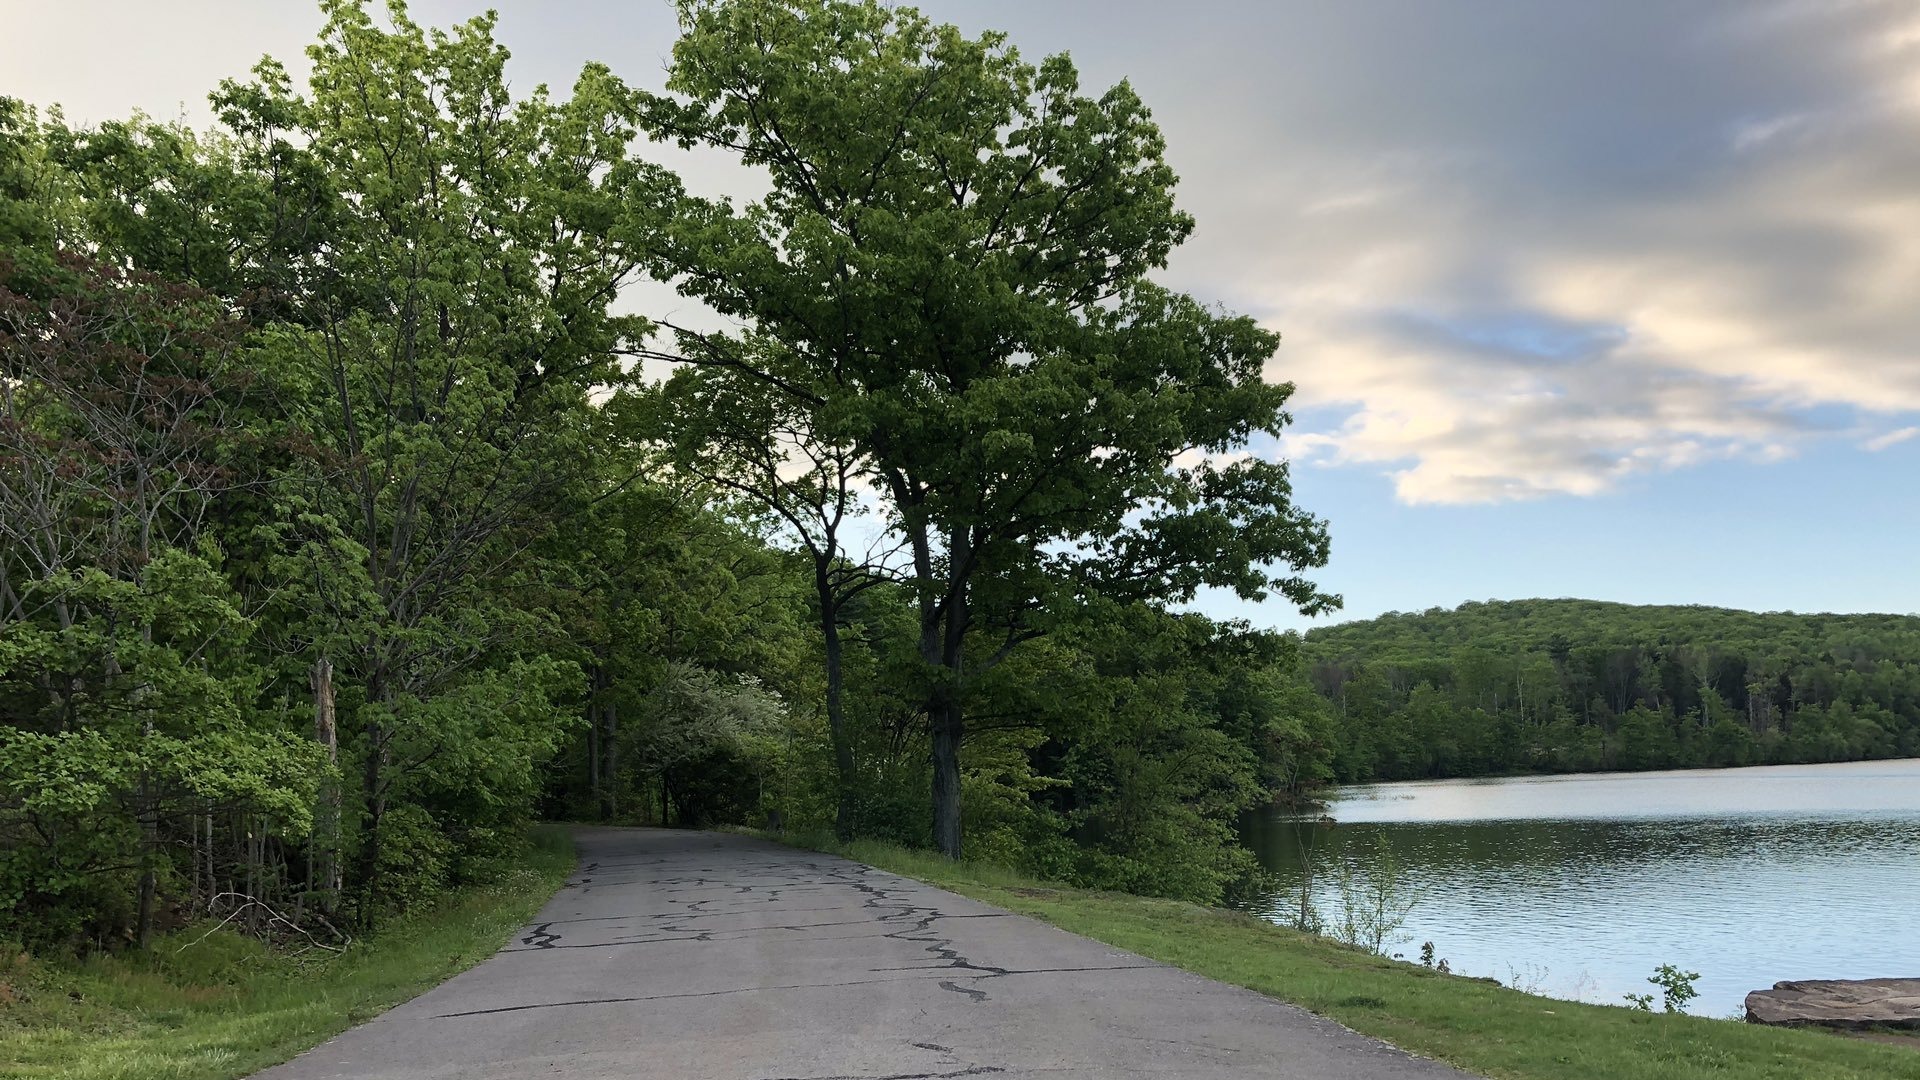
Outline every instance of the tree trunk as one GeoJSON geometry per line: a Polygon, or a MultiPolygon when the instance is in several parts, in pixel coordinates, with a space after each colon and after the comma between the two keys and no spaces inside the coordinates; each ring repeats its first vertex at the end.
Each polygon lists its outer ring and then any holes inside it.
{"type": "Polygon", "coordinates": [[[214,815],[210,804],[203,818],[205,838],[206,864],[206,899],[210,900],[218,890],[215,836],[214,831],[214,815]]]}
{"type": "Polygon", "coordinates": [[[139,880],[136,925],[136,943],[138,948],[146,949],[150,943],[153,911],[157,879],[152,863],[151,849],[154,843],[149,831],[143,822],[142,830],[143,860],[144,866],[139,880]]]}
{"type": "Polygon", "coordinates": [[[950,700],[940,703],[934,719],[932,735],[932,770],[933,838],[936,848],[947,857],[958,860],[961,856],[961,804],[959,754],[962,732],[962,719],[957,701],[950,700]]]}
{"type": "Polygon", "coordinates": [[[835,602],[831,583],[822,569],[817,568],[816,577],[824,642],[826,685],[826,706],[837,777],[837,792],[835,834],[842,841],[852,840],[854,832],[854,762],[851,744],[845,729],[844,704],[843,647],[838,626],[838,606],[835,602]]]}
{"type": "Polygon", "coordinates": [[[596,663],[590,672],[590,692],[586,715],[588,721],[587,750],[590,796],[595,813],[604,816],[601,770],[601,732],[599,695],[604,690],[605,678],[603,667],[596,663]]]}
{"type": "MultiPolygon", "coordinates": [[[[962,679],[964,672],[963,643],[969,615],[965,582],[952,582],[942,606],[944,618],[938,623],[938,671],[929,709],[931,732],[933,839],[936,849],[956,861],[962,856],[962,809],[960,763],[960,751],[963,735],[962,679]]],[[[953,551],[956,562],[963,560],[965,551],[953,551]]]]}
{"type": "MultiPolygon", "coordinates": [[[[141,867],[137,893],[136,944],[142,950],[150,944],[157,887],[157,861],[159,845],[156,796],[150,777],[143,765],[136,789],[141,845],[140,863],[141,867]]],[[[144,726],[144,733],[150,738],[152,734],[152,721],[149,715],[144,726]]]]}
{"type": "MultiPolygon", "coordinates": [[[[371,919],[373,902],[377,892],[381,854],[381,827],[385,806],[385,791],[383,769],[386,753],[386,733],[379,721],[369,721],[366,726],[367,746],[362,775],[363,805],[360,849],[358,855],[358,888],[366,898],[369,910],[362,913],[363,919],[371,919]]],[[[375,682],[376,693],[369,696],[370,700],[380,700],[379,682],[375,682]]]]}
{"type": "Polygon", "coordinates": [[[320,894],[318,903],[323,912],[330,915],[336,909],[341,888],[340,843],[341,803],[340,782],[336,772],[338,764],[338,743],[333,681],[333,667],[326,657],[315,660],[310,672],[310,682],[314,697],[316,741],[325,749],[329,770],[321,790],[314,821],[313,846],[315,857],[308,886],[320,894]]]}
{"type": "MultiPolygon", "coordinates": [[[[156,863],[159,846],[157,812],[157,794],[150,774],[143,763],[136,779],[134,791],[134,810],[140,833],[139,874],[137,886],[136,917],[134,935],[137,948],[146,949],[150,942],[157,887],[156,863]]],[[[116,653],[108,652],[104,664],[104,671],[110,682],[118,683],[124,674],[116,653]]],[[[142,722],[143,742],[153,739],[154,721],[151,711],[144,711],[142,722]]],[[[137,702],[146,695],[136,688],[129,697],[130,701],[137,702]]],[[[151,640],[151,625],[143,628],[143,636],[151,640]]]]}
{"type": "MultiPolygon", "coordinates": [[[[246,884],[245,895],[249,901],[259,901],[263,893],[262,853],[260,832],[261,822],[250,813],[242,816],[245,832],[246,872],[246,884]]],[[[259,903],[247,903],[245,928],[250,935],[259,933],[259,903]]]]}
{"type": "Polygon", "coordinates": [[[602,781],[605,794],[604,815],[607,819],[614,819],[620,811],[619,800],[619,723],[616,705],[610,701],[604,705],[603,712],[605,723],[602,739],[605,750],[605,766],[602,781]]]}
{"type": "Polygon", "coordinates": [[[363,769],[362,784],[365,803],[362,820],[362,842],[359,856],[361,885],[370,892],[375,882],[380,858],[380,827],[384,809],[381,791],[381,764],[383,732],[379,723],[370,723],[367,730],[369,745],[363,769]]]}

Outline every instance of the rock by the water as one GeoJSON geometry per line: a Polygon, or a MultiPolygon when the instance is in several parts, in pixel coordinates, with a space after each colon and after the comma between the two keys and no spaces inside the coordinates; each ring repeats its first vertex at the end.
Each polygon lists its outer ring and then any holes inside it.
{"type": "Polygon", "coordinates": [[[1879,1027],[1920,1029],[1920,977],[1859,980],[1810,980],[1777,982],[1772,989],[1751,992],[1745,999],[1747,1021],[1754,1023],[1791,1026],[1814,1025],[1850,1029],[1879,1027]]]}

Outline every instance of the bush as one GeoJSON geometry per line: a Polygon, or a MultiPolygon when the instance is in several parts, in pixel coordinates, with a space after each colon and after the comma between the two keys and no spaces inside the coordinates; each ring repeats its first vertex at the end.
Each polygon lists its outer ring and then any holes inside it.
{"type": "Polygon", "coordinates": [[[409,804],[390,807],[382,818],[380,827],[379,890],[374,899],[374,908],[403,911],[420,905],[445,888],[450,879],[450,864],[456,854],[455,847],[425,808],[409,804]]]}

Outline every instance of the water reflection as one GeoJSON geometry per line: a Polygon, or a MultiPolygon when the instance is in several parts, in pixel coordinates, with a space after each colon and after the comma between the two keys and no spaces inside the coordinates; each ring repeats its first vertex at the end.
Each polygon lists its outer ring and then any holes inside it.
{"type": "Polygon", "coordinates": [[[1542,993],[1616,1003],[1624,993],[1650,991],[1644,978],[1664,962],[1702,973],[1695,1011],[1717,1016],[1737,1011],[1746,992],[1782,979],[1920,976],[1920,761],[1905,762],[1639,775],[1384,785],[1348,790],[1330,809],[1337,826],[1270,813],[1248,822],[1247,839],[1287,884],[1271,905],[1271,917],[1287,922],[1297,908],[1303,860],[1319,868],[1310,893],[1323,910],[1338,903],[1326,867],[1340,857],[1369,857],[1378,843],[1388,844],[1420,898],[1402,935],[1408,956],[1429,939],[1457,972],[1533,984],[1542,993]]]}

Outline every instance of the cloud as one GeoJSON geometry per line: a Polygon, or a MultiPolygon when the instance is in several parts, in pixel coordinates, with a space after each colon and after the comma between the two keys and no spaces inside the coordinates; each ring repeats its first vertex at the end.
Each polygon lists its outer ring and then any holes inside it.
{"type": "Polygon", "coordinates": [[[1908,426],[1868,439],[1861,444],[1861,448],[1870,452],[1878,452],[1920,436],[1920,426],[1908,426]]]}
{"type": "MultiPolygon", "coordinates": [[[[1642,475],[1720,460],[1778,461],[1827,441],[1884,449],[1920,423],[1920,13],[1909,0],[1693,0],[1687,3],[1329,4],[1305,0],[1209,0],[1185,7],[1154,0],[923,0],[929,14],[972,30],[1004,28],[1028,57],[1070,49],[1092,89],[1129,77],[1160,120],[1198,230],[1167,271],[1169,283],[1253,314],[1286,335],[1270,373],[1298,384],[1296,406],[1313,422],[1280,441],[1282,453],[1389,474],[1406,502],[1460,503],[1608,493],[1642,475]]],[[[17,92],[97,117],[198,99],[215,74],[236,74],[263,49],[296,60],[315,15],[199,0],[151,17],[112,19],[85,66],[44,47],[102,9],[73,3],[32,16],[14,48],[0,37],[0,65],[19,70],[17,92]],[[221,55],[183,68],[154,45],[215,23],[240,31],[221,55]]],[[[673,31],[669,8],[582,2],[563,17],[530,2],[501,5],[517,83],[566,82],[584,58],[604,58],[633,80],[653,86],[673,31]]],[[[703,191],[736,175],[731,162],[675,161],[703,191]]],[[[626,301],[649,313],[700,317],[671,295],[637,290],[626,301]]],[[[418,16],[444,22],[460,7],[432,0],[418,16]]]]}
{"type": "Polygon", "coordinates": [[[1241,7],[1240,37],[1285,51],[1285,63],[1217,56],[1206,102],[1142,86],[1166,128],[1200,232],[1171,271],[1176,283],[1254,312],[1286,336],[1270,374],[1297,384],[1296,405],[1317,423],[1283,438],[1280,449],[1307,462],[1377,468],[1409,503],[1468,503],[1607,493],[1640,475],[1721,460],[1776,461],[1920,414],[1920,48],[1920,21],[1909,4],[1865,1],[1847,4],[1531,5],[1519,9],[1399,6],[1389,28],[1368,5],[1241,7]],[[1235,136],[1188,141],[1209,122],[1235,136]]]}
{"type": "Polygon", "coordinates": [[[1742,120],[1736,123],[1730,137],[1731,146],[1737,151],[1754,150],[1807,130],[1815,124],[1816,118],[1809,113],[1795,112],[1766,117],[1742,120]]]}

